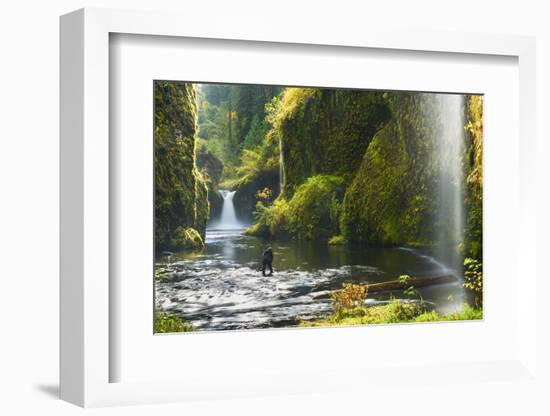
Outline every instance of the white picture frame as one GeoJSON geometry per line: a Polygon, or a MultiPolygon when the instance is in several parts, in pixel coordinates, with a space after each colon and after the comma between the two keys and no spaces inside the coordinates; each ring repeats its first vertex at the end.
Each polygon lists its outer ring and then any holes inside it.
{"type": "Polygon", "coordinates": [[[372,389],[374,380],[389,382],[398,376],[407,384],[419,379],[421,383],[446,382],[440,374],[451,370],[454,377],[465,381],[471,373],[484,375],[471,380],[478,383],[482,380],[537,381],[536,293],[537,275],[535,253],[530,242],[536,241],[536,207],[535,190],[530,179],[535,169],[536,113],[535,40],[529,37],[464,33],[440,33],[373,29],[341,31],[329,36],[320,28],[311,27],[306,33],[292,27],[282,32],[270,25],[247,32],[247,36],[235,35],[228,24],[206,29],[197,22],[189,21],[182,26],[183,17],[176,14],[98,9],[83,9],[61,17],[61,331],[60,348],[61,398],[81,406],[98,406],[176,401],[222,397],[251,397],[256,395],[309,393],[357,388],[367,385],[372,389]],[[517,347],[507,359],[466,363],[447,362],[403,368],[391,368],[384,362],[378,370],[370,369],[366,379],[360,369],[331,369],[323,380],[318,373],[270,374],[269,379],[229,384],[230,378],[221,376],[219,381],[193,378],[174,381],[138,382],[111,382],[110,367],[117,358],[110,348],[110,282],[109,229],[111,221],[109,199],[111,161],[109,157],[109,36],[115,33],[257,42],[277,42],[283,50],[287,44],[324,45],[339,48],[367,48],[431,52],[445,54],[498,55],[517,58],[519,70],[519,184],[518,247],[514,248],[526,288],[517,288],[518,319],[521,323],[517,328],[517,347]]]}

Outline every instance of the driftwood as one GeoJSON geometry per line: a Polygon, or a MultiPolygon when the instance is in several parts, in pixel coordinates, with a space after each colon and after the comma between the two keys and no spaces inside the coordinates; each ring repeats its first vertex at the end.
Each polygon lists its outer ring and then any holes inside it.
{"type": "Polygon", "coordinates": [[[369,284],[366,285],[368,289],[368,293],[397,290],[403,290],[408,288],[413,285],[415,288],[440,284],[451,283],[457,281],[456,277],[452,275],[440,275],[442,276],[422,277],[411,277],[405,285],[398,280],[392,280],[384,282],[369,284]]]}

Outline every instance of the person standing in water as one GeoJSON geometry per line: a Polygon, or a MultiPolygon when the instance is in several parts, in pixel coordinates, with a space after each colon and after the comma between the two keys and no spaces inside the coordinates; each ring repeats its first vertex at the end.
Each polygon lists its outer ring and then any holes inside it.
{"type": "Polygon", "coordinates": [[[273,273],[272,263],[273,261],[273,252],[271,247],[269,247],[263,252],[262,257],[262,268],[261,268],[263,276],[271,276],[273,273]],[[266,270],[269,266],[269,274],[266,275],[266,270]]]}

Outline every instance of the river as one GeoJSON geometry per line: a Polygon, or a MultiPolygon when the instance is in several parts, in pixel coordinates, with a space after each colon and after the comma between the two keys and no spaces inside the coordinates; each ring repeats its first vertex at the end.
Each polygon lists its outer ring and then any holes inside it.
{"type": "MultiPolygon", "coordinates": [[[[360,246],[331,246],[319,241],[291,241],[270,243],[274,252],[274,275],[264,277],[258,269],[262,252],[269,244],[260,238],[244,235],[244,229],[228,230],[207,230],[204,250],[200,252],[184,252],[158,258],[156,266],[168,269],[170,278],[155,281],[155,302],[165,310],[179,315],[200,330],[228,330],[295,326],[300,319],[305,320],[318,319],[328,315],[332,312],[330,291],[341,288],[343,282],[371,283],[394,279],[401,275],[406,274],[416,277],[431,276],[453,273],[460,274],[429,256],[408,248],[360,246]]],[[[466,297],[461,281],[458,277],[456,282],[419,288],[422,298],[442,314],[459,310],[466,297]]],[[[382,293],[367,297],[367,305],[386,303],[390,295],[382,293]]],[[[400,298],[406,297],[398,291],[394,296],[400,298]]]]}

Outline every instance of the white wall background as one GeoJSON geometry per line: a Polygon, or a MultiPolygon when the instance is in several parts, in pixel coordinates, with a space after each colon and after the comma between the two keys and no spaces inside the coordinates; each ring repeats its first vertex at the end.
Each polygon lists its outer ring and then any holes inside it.
{"type": "MultiPolygon", "coordinates": [[[[83,410],[56,399],[58,378],[58,80],[58,16],[83,6],[186,11],[190,18],[203,20],[206,27],[228,19],[260,27],[267,19],[277,21],[283,31],[288,25],[299,25],[306,32],[309,24],[325,24],[328,32],[350,25],[361,27],[386,20],[408,27],[427,27],[443,30],[536,35],[538,44],[538,95],[539,173],[535,179],[540,190],[539,213],[539,266],[542,267],[548,244],[542,239],[550,235],[549,222],[543,216],[548,210],[550,135],[548,124],[550,88],[550,14],[544,1],[495,1],[463,0],[451,2],[417,0],[337,1],[246,1],[94,0],[83,1],[55,0],[5,0],[0,9],[0,86],[0,176],[2,197],[0,207],[1,280],[0,413],[7,415],[30,414],[77,414],[83,410]]],[[[155,412],[197,414],[305,414],[332,414],[361,413],[408,414],[411,407],[426,414],[464,415],[469,414],[550,414],[550,404],[540,399],[545,392],[499,382],[489,388],[499,392],[500,400],[490,401],[467,385],[448,387],[433,386],[433,391],[412,392],[410,397],[395,397],[391,390],[381,397],[352,397],[341,393],[328,396],[271,398],[93,410],[100,415],[149,414],[155,412]],[[444,407],[430,405],[432,395],[448,397],[444,407]]],[[[543,351],[550,352],[548,332],[541,332],[543,351]]],[[[538,289],[542,301],[549,292],[550,285],[545,282],[538,289]]],[[[549,375],[548,359],[543,352],[539,358],[549,375]]],[[[235,33],[246,33],[244,24],[235,24],[235,33]]],[[[541,319],[549,323],[547,311],[541,307],[541,319]]]]}

